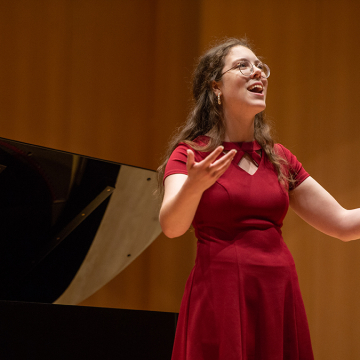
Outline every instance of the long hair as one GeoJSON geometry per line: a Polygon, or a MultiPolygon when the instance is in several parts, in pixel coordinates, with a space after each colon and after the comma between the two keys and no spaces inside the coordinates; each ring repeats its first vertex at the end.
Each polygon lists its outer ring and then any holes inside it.
{"type": "MultiPolygon", "coordinates": [[[[171,154],[180,142],[188,143],[194,150],[200,150],[205,152],[212,151],[224,142],[225,132],[222,107],[217,104],[217,99],[212,87],[212,82],[220,80],[225,58],[232,48],[240,45],[251,49],[249,42],[246,38],[228,38],[210,49],[204,55],[200,57],[193,75],[193,85],[192,89],[194,101],[194,105],[184,125],[178,129],[170,141],[162,163],[157,170],[158,172],[158,183],[160,196],[164,193],[163,178],[167,162],[171,154]],[[205,134],[209,136],[209,142],[204,146],[200,146],[193,141],[199,136],[205,134]]],[[[288,189],[288,185],[294,182],[291,176],[284,169],[288,162],[275,152],[274,147],[274,141],[271,135],[270,128],[262,111],[255,116],[254,127],[254,136],[256,141],[260,144],[266,155],[275,168],[280,182],[288,189]]]]}

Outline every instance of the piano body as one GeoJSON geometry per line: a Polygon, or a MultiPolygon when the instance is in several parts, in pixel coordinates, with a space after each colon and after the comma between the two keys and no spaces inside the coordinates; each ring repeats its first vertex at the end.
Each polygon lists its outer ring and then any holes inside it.
{"type": "Polygon", "coordinates": [[[0,306],[1,312],[0,341],[0,359],[98,359],[170,359],[177,314],[134,310],[97,308],[74,306],[93,294],[122,271],[148,246],[157,238],[161,231],[157,218],[159,204],[153,194],[156,187],[156,172],[149,170],[83,156],[0,138],[0,229],[1,233],[0,250],[0,306]]]}

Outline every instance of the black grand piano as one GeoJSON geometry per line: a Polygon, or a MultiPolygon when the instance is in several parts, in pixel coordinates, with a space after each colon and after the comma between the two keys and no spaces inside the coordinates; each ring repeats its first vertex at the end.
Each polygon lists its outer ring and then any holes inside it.
{"type": "Polygon", "coordinates": [[[170,359],[177,314],[134,310],[97,308],[75,306],[106,284],[134,260],[161,232],[157,218],[158,203],[153,195],[156,184],[156,175],[154,171],[78,155],[0,138],[0,359],[170,359]]]}

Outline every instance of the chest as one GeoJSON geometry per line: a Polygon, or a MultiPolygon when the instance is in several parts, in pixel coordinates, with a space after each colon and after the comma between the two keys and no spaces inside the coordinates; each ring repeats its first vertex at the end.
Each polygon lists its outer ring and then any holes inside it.
{"type": "Polygon", "coordinates": [[[195,217],[195,222],[214,224],[214,226],[218,226],[231,223],[235,224],[253,219],[256,220],[268,221],[277,225],[280,227],[288,209],[289,203],[288,193],[279,183],[276,172],[273,166],[267,159],[263,159],[255,172],[251,174],[240,167],[236,163],[232,163],[225,173],[221,176],[215,184],[204,192],[195,217]]]}

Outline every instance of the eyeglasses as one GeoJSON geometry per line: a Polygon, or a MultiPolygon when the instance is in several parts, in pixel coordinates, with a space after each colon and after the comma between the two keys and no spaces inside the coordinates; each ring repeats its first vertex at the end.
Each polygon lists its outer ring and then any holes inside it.
{"type": "Polygon", "coordinates": [[[246,76],[252,75],[254,72],[254,66],[259,69],[261,70],[261,77],[264,78],[268,78],[270,75],[270,68],[265,64],[261,62],[257,63],[257,65],[254,65],[249,61],[245,59],[242,59],[234,66],[221,74],[222,77],[225,73],[226,73],[236,68],[238,68],[243,75],[246,76]]]}

